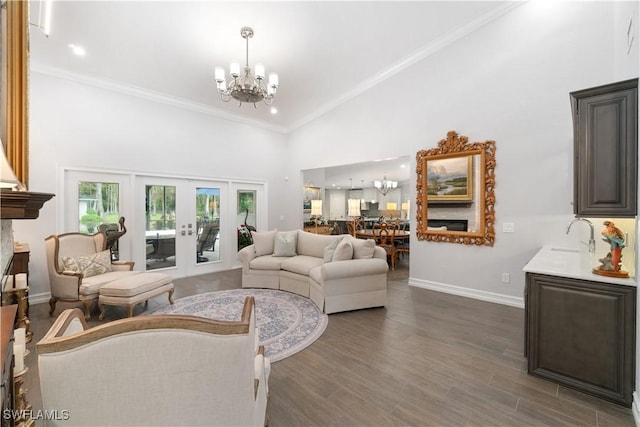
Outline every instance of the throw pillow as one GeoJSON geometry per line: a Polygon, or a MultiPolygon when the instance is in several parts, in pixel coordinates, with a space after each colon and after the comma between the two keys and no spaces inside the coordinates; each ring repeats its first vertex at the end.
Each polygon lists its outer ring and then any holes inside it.
{"type": "Polygon", "coordinates": [[[256,256],[268,255],[273,254],[275,237],[277,233],[277,229],[272,230],[264,232],[257,232],[253,231],[251,232],[254,244],[256,256]]]}
{"type": "Polygon", "coordinates": [[[347,239],[343,239],[337,246],[334,253],[332,261],[340,261],[349,260],[353,258],[353,246],[351,242],[347,239]]]}
{"type": "Polygon", "coordinates": [[[83,273],[84,277],[90,277],[112,271],[111,260],[111,255],[109,249],[89,256],[69,257],[62,257],[62,262],[65,270],[83,273]]]}
{"type": "Polygon", "coordinates": [[[324,254],[323,258],[325,263],[332,262],[333,260],[334,254],[338,245],[341,241],[341,239],[335,239],[335,240],[324,248],[324,254]]]}
{"type": "Polygon", "coordinates": [[[278,232],[275,237],[274,246],[273,256],[282,257],[291,257],[297,255],[296,251],[297,235],[297,231],[292,231],[290,232],[278,232]]]}
{"type": "Polygon", "coordinates": [[[375,250],[375,242],[371,239],[364,240],[352,238],[351,242],[353,246],[353,259],[363,259],[372,258],[375,250]]]}

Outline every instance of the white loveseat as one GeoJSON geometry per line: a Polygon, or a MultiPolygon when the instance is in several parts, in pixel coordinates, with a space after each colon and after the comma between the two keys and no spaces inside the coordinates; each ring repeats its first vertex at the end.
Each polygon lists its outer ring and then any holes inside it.
{"type": "Polygon", "coordinates": [[[322,310],[327,314],[344,311],[375,307],[385,306],[387,301],[387,273],[388,269],[386,252],[371,240],[356,239],[349,235],[319,235],[299,230],[284,232],[273,230],[265,232],[252,232],[253,244],[244,248],[237,254],[242,264],[242,288],[268,288],[289,291],[309,298],[322,310]]]}
{"type": "Polygon", "coordinates": [[[223,321],[182,315],[151,315],[118,320],[87,329],[80,309],[67,309],[57,319],[49,331],[37,345],[39,374],[41,387],[43,410],[56,415],[47,425],[68,426],[265,426],[270,364],[258,342],[253,296],[245,300],[240,321],[223,321]]]}

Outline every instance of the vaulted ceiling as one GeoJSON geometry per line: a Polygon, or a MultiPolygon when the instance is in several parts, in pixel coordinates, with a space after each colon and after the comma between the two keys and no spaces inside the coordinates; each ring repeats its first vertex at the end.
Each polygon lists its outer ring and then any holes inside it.
{"type": "Polygon", "coordinates": [[[31,1],[31,71],[58,76],[182,106],[210,114],[283,132],[297,128],[376,84],[382,84],[401,70],[483,25],[518,4],[513,2],[479,1],[360,1],[256,2],[228,1],[53,1],[51,34],[47,38],[37,27],[40,15],[40,1],[31,1]],[[265,104],[244,104],[239,108],[237,102],[224,103],[217,94],[213,67],[222,65],[226,70],[232,61],[244,62],[245,42],[239,34],[242,26],[251,26],[256,33],[249,43],[249,64],[263,63],[267,71],[279,73],[280,86],[274,105],[279,112],[273,115],[265,104]],[[75,56],[71,50],[69,44],[84,46],[87,55],[75,56]]]}

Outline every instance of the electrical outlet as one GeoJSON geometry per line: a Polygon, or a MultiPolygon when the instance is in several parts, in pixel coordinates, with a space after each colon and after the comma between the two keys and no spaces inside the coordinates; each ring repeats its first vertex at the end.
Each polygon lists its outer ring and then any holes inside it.
{"type": "Polygon", "coordinates": [[[512,233],[515,231],[515,227],[514,223],[503,223],[503,232],[506,233],[512,233]]]}
{"type": "Polygon", "coordinates": [[[505,283],[510,283],[510,274],[505,272],[503,272],[502,275],[502,282],[505,283]]]}

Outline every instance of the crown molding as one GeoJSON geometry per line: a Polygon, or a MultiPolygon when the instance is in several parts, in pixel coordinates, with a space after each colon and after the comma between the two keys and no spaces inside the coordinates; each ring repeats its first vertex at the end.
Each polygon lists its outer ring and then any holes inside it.
{"type": "Polygon", "coordinates": [[[320,117],[332,110],[421,61],[427,58],[471,33],[526,3],[529,0],[521,0],[508,2],[475,19],[466,25],[446,33],[437,39],[393,65],[372,76],[341,96],[320,106],[311,113],[305,116],[288,126],[277,126],[263,121],[244,118],[213,107],[208,105],[126,84],[88,76],[45,65],[36,61],[32,60],[30,64],[30,71],[68,80],[110,91],[116,92],[135,97],[235,122],[280,133],[287,134],[320,117]]]}
{"type": "Polygon", "coordinates": [[[379,84],[401,72],[413,65],[427,58],[464,37],[520,6],[526,3],[528,0],[517,1],[509,2],[477,18],[464,26],[448,32],[422,48],[395,64],[387,68],[376,74],[369,79],[363,81],[353,89],[347,92],[340,97],[335,99],[330,102],[323,105],[310,114],[300,119],[287,128],[287,132],[294,130],[325,114],[379,84]]]}
{"type": "Polygon", "coordinates": [[[30,66],[30,71],[53,77],[59,78],[109,91],[115,92],[138,98],[147,100],[227,120],[280,133],[288,133],[286,128],[261,121],[243,118],[205,104],[195,102],[185,99],[149,90],[136,86],[123,84],[118,82],[92,77],[85,75],[42,64],[37,61],[31,61],[30,66]]]}

